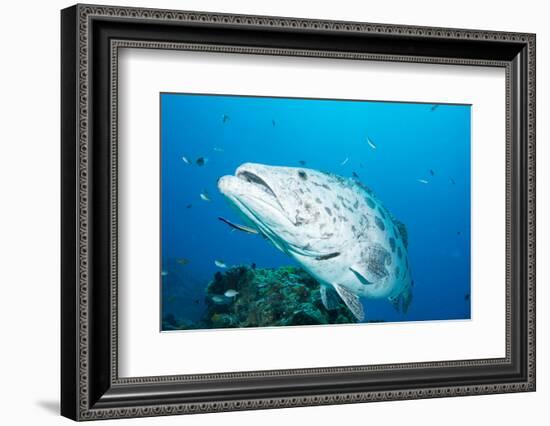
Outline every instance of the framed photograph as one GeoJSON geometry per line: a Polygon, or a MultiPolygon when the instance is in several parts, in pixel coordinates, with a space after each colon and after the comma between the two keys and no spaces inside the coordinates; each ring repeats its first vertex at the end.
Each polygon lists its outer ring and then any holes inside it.
{"type": "Polygon", "coordinates": [[[69,419],[84,420],[485,394],[535,390],[535,35],[502,32],[83,5],[61,11],[62,85],[62,370],[61,413],[69,419]]]}

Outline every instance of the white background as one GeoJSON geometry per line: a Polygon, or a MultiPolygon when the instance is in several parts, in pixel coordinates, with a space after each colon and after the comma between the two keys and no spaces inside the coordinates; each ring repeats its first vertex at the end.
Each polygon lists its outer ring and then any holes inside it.
{"type": "MultiPolygon", "coordinates": [[[[1,32],[2,58],[0,85],[0,151],[1,218],[0,225],[1,275],[0,320],[2,336],[0,355],[0,389],[2,424],[69,424],[68,420],[58,417],[59,370],[59,10],[70,2],[52,0],[48,2],[27,1],[3,3],[1,32]]],[[[350,423],[429,425],[467,425],[490,421],[497,425],[546,424],[548,417],[547,407],[550,396],[549,340],[550,318],[546,310],[550,301],[546,283],[550,279],[548,262],[550,237],[546,217],[550,215],[548,197],[549,171],[542,166],[550,161],[550,152],[545,142],[549,128],[544,119],[550,114],[548,87],[550,29],[547,25],[547,12],[542,1],[469,1],[446,3],[440,0],[430,1],[355,2],[344,0],[333,2],[283,0],[260,2],[240,0],[150,1],[114,2],[106,0],[102,3],[262,14],[393,23],[537,32],[537,38],[538,176],[537,232],[538,256],[538,374],[538,389],[536,393],[335,406],[150,419],[118,420],[119,424],[247,425],[315,422],[319,425],[350,423]]]]}
{"type": "Polygon", "coordinates": [[[312,58],[229,55],[214,53],[124,49],[119,55],[119,148],[120,222],[119,245],[119,374],[124,377],[298,368],[504,357],[505,353],[505,214],[505,72],[500,68],[332,60],[312,58]],[[150,201],[159,199],[158,97],[160,92],[231,93],[258,95],[462,103],[472,103],[472,319],[459,321],[431,321],[369,325],[342,325],[327,327],[291,327],[158,333],[159,291],[158,287],[159,219],[158,204],[150,201]],[[219,348],[233,347],[220,359],[219,348]]]}

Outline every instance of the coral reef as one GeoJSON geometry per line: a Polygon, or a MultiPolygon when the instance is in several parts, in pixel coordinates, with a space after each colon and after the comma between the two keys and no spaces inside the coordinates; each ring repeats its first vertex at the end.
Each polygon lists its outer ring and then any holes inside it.
{"type": "Polygon", "coordinates": [[[343,303],[338,309],[328,311],[322,304],[319,284],[301,268],[287,266],[274,269],[261,269],[245,266],[236,266],[224,272],[217,272],[206,288],[206,310],[200,323],[179,324],[174,317],[164,318],[165,329],[229,328],[332,324],[353,323],[357,322],[354,316],[343,303]],[[235,295],[229,290],[233,290],[238,293],[235,295]]]}

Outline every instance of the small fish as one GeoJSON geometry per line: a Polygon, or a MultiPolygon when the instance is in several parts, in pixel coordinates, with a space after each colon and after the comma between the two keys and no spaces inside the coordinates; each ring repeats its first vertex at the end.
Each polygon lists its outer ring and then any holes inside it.
{"type": "Polygon", "coordinates": [[[200,157],[196,160],[196,164],[199,166],[204,166],[208,161],[208,159],[204,157],[200,157]]]}
{"type": "Polygon", "coordinates": [[[186,265],[190,263],[189,259],[183,258],[178,258],[177,260],[176,258],[176,263],[180,264],[181,265],[186,265]]]}
{"type": "Polygon", "coordinates": [[[424,184],[428,184],[429,182],[428,180],[422,179],[417,179],[418,182],[424,184]]]}
{"type": "Polygon", "coordinates": [[[219,147],[215,147],[212,149],[216,152],[224,152],[224,149],[219,147]]]}
{"type": "Polygon", "coordinates": [[[192,208],[192,204],[187,204],[186,207],[188,209],[192,208]]]}
{"type": "Polygon", "coordinates": [[[200,194],[200,198],[204,201],[211,201],[206,190],[201,193],[200,194]]]}
{"type": "Polygon", "coordinates": [[[229,298],[233,298],[239,294],[239,292],[233,289],[228,289],[224,294],[224,296],[229,298]]]}
{"type": "Polygon", "coordinates": [[[367,142],[370,147],[375,150],[378,148],[376,146],[369,137],[367,137],[367,142]]]}
{"type": "Polygon", "coordinates": [[[181,157],[181,158],[183,162],[189,165],[191,164],[189,160],[189,159],[184,156],[181,157]]]}
{"type": "Polygon", "coordinates": [[[353,170],[352,175],[355,179],[359,179],[359,175],[355,172],[353,170]]]}
{"type": "Polygon", "coordinates": [[[222,121],[224,124],[228,122],[229,120],[230,122],[230,116],[226,114],[223,114],[222,117],[222,121]]]}
{"type": "Polygon", "coordinates": [[[255,229],[244,225],[236,224],[222,217],[218,217],[219,220],[225,223],[231,227],[231,228],[245,232],[252,234],[258,234],[258,231],[255,229]]]}
{"type": "Polygon", "coordinates": [[[456,184],[455,180],[452,178],[448,178],[450,179],[450,183],[454,185],[456,184]]]}
{"type": "Polygon", "coordinates": [[[271,122],[272,122],[272,126],[275,127],[276,125],[276,121],[272,119],[271,122]]]}
{"type": "Polygon", "coordinates": [[[163,277],[168,275],[168,272],[166,271],[161,271],[161,276],[163,276],[163,277]]]}
{"type": "Polygon", "coordinates": [[[306,165],[306,161],[302,160],[300,160],[298,161],[300,165],[304,166],[306,165]]]}
{"type": "Polygon", "coordinates": [[[217,295],[215,295],[211,298],[214,303],[219,304],[227,304],[227,300],[225,297],[217,295]]]}
{"type": "Polygon", "coordinates": [[[215,260],[214,262],[217,267],[222,268],[227,268],[227,266],[223,261],[219,260],[215,260]]]}
{"type": "Polygon", "coordinates": [[[349,160],[349,159],[347,156],[346,159],[339,165],[344,166],[349,160]]]}
{"type": "Polygon", "coordinates": [[[431,170],[430,168],[429,172],[432,177],[433,175],[434,177],[435,173],[432,168],[431,170]]]}
{"type": "Polygon", "coordinates": [[[433,105],[432,105],[431,109],[430,107],[431,112],[435,111],[439,106],[439,104],[435,104],[433,105]]]}

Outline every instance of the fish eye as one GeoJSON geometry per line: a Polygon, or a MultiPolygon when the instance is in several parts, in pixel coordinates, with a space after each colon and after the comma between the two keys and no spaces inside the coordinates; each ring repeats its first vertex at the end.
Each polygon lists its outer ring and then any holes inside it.
{"type": "Polygon", "coordinates": [[[301,179],[305,180],[307,179],[307,175],[303,170],[299,170],[301,171],[298,171],[298,175],[301,179]]]}

